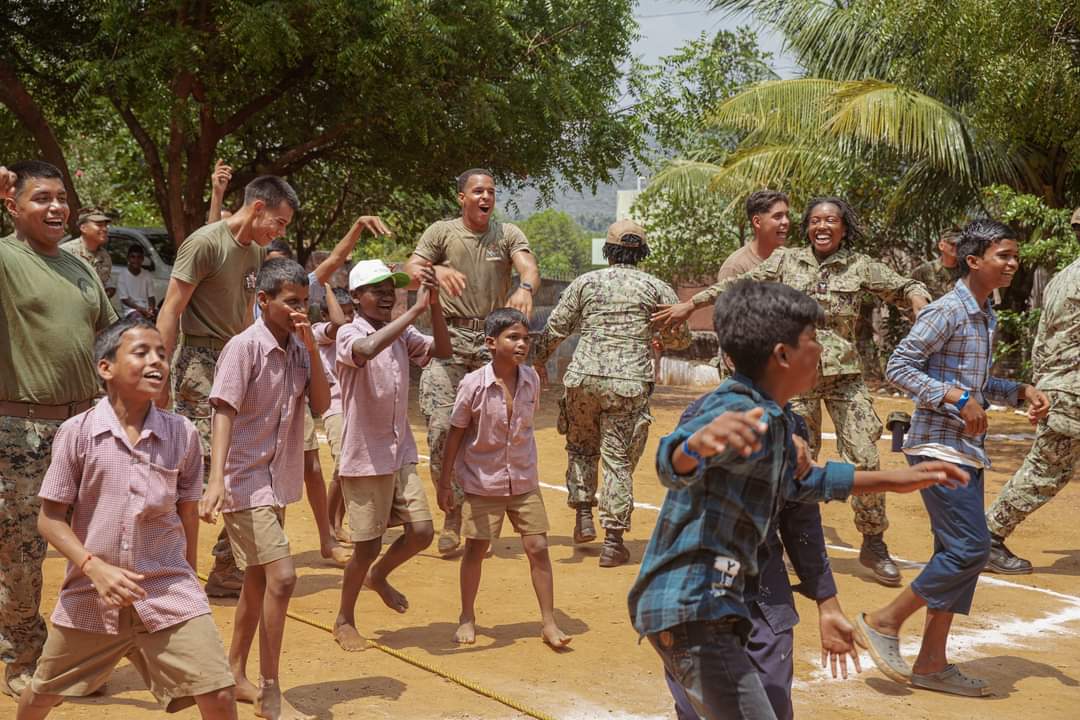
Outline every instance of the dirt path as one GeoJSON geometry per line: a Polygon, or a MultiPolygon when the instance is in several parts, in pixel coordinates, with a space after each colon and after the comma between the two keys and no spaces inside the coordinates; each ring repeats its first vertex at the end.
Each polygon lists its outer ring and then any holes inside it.
{"type": "MultiPolygon", "coordinates": [[[[554,431],[557,392],[545,393],[537,424],[541,475],[552,531],[550,538],[560,622],[575,638],[568,653],[551,652],[539,639],[538,610],[529,582],[528,567],[516,535],[499,540],[485,566],[478,606],[480,635],[476,646],[461,650],[450,642],[458,612],[457,563],[439,559],[433,549],[399,570],[392,581],[409,596],[411,608],[405,616],[388,611],[373,593],[363,593],[357,609],[361,630],[375,640],[469,679],[556,718],[662,718],[674,716],[656,656],[646,644],[639,644],[627,618],[626,595],[655,519],[663,494],[653,467],[656,443],[700,389],[661,388],[655,397],[653,433],[635,480],[638,508],[629,541],[633,564],[613,569],[597,568],[598,545],[576,549],[571,542],[572,518],[561,490],[566,461],[562,438],[554,431]]],[[[819,652],[816,610],[800,597],[797,605],[804,622],[796,629],[795,704],[798,717],[967,719],[1009,720],[1027,715],[1048,720],[1080,717],[1080,536],[1076,531],[1080,507],[1080,485],[1074,484],[1022,526],[1009,546],[1035,563],[1036,575],[1011,579],[987,578],[978,586],[973,617],[957,618],[953,658],[993,683],[995,696],[978,702],[907,689],[884,678],[864,654],[862,675],[844,682],[827,679],[816,663],[819,652]]],[[[325,718],[518,718],[524,715],[376,650],[351,655],[339,650],[326,633],[296,622],[288,623],[281,678],[294,705],[325,718]]],[[[306,503],[290,508],[290,535],[301,576],[291,609],[324,624],[332,622],[337,606],[341,571],[325,565],[317,555],[317,535],[306,503]]],[[[848,506],[834,503],[824,508],[823,519],[841,601],[849,616],[886,602],[895,592],[872,583],[855,558],[859,540],[848,506]]],[[[155,707],[133,669],[125,663],[110,682],[108,698],[70,701],[52,715],[61,718],[143,718],[155,707]]],[[[889,497],[889,546],[897,557],[924,562],[932,545],[922,501],[916,496],[889,497]]],[[[996,467],[988,475],[988,503],[1020,463],[1030,442],[1021,440],[994,440],[989,447],[996,467]]],[[[991,412],[991,433],[1031,433],[1024,419],[1009,412],[991,412]]],[[[51,613],[63,568],[61,558],[50,552],[43,607],[51,613]]],[[[227,642],[231,632],[232,602],[214,602],[214,615],[227,642]]],[[[216,531],[204,526],[200,543],[204,573],[216,531]]],[[[904,464],[883,439],[879,444],[885,468],[904,464]]],[[[909,407],[905,400],[880,398],[878,414],[909,407]]],[[[414,432],[424,454],[424,428],[414,406],[414,432]]],[[[826,440],[823,459],[835,455],[835,443],[826,440]]],[[[250,706],[241,706],[240,718],[254,718],[250,706]]],[[[912,620],[909,635],[921,627],[921,617],[912,620]]],[[[918,570],[905,568],[905,579],[911,580],[918,570]]],[[[324,469],[331,467],[328,451],[323,451],[324,469]]],[[[176,717],[198,717],[192,709],[176,717]]]]}

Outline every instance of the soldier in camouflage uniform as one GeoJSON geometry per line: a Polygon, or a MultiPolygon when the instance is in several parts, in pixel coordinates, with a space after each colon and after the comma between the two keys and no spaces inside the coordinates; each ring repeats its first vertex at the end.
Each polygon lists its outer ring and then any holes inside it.
{"type": "MultiPolygon", "coordinates": [[[[816,460],[821,444],[821,404],[822,400],[836,427],[838,452],[844,460],[863,470],[877,470],[880,462],[875,442],[880,438],[882,427],[865,384],[855,343],[855,329],[862,293],[869,292],[889,304],[920,310],[931,299],[923,284],[901,276],[882,263],[847,248],[846,244],[859,239],[863,234],[854,211],[840,198],[820,198],[810,201],[803,216],[801,229],[810,246],[779,249],[765,262],[743,277],[761,281],[783,282],[814,297],[825,309],[826,325],[817,333],[823,348],[818,383],[811,392],[792,401],[792,410],[806,420],[811,436],[811,448],[816,460]]],[[[856,527],[863,536],[860,561],[872,570],[877,581],[890,586],[900,585],[900,574],[882,538],[888,526],[883,493],[852,496],[856,527]]],[[[689,301],[660,310],[653,319],[661,324],[685,320],[695,308],[710,304],[735,280],[726,280],[698,293],[689,301]]]]}
{"type": "Polygon", "coordinates": [[[85,208],[79,212],[78,224],[80,236],[60,245],[61,249],[71,253],[87,262],[96,272],[107,294],[111,297],[116,289],[112,279],[112,259],[107,249],[108,237],[108,226],[112,219],[99,208],[85,208]]]}
{"type": "Polygon", "coordinates": [[[957,266],[958,262],[956,247],[961,233],[955,230],[949,230],[942,234],[939,240],[938,247],[940,254],[939,258],[921,264],[912,271],[911,277],[924,285],[930,293],[932,300],[936,300],[953,289],[958,278],[957,266]]]}
{"type": "MultiPolygon", "coordinates": [[[[447,360],[433,359],[422,372],[419,390],[420,408],[427,422],[431,477],[435,483],[440,476],[451,414],[459,383],[466,374],[490,362],[490,355],[484,344],[484,319],[494,309],[508,305],[531,317],[532,299],[540,284],[539,270],[524,233],[513,224],[494,221],[491,216],[495,208],[495,185],[489,170],[474,168],[464,172],[457,179],[458,201],[462,208],[461,217],[436,222],[425,230],[404,270],[414,278],[413,287],[417,287],[421,268],[428,264],[433,265],[442,289],[441,298],[453,347],[453,356],[447,360]],[[511,294],[511,271],[516,269],[521,279],[519,287],[511,294]]],[[[445,556],[452,553],[460,546],[462,491],[456,479],[452,479],[455,507],[446,516],[438,544],[438,551],[445,556]]]]}
{"type": "Polygon", "coordinates": [[[95,334],[118,319],[99,280],[85,262],[58,249],[69,211],[61,173],[50,164],[33,161],[13,164],[10,171],[0,166],[0,194],[15,225],[15,235],[0,239],[0,323],[0,354],[5,360],[0,379],[0,659],[6,664],[0,679],[0,690],[16,697],[28,685],[46,638],[46,626],[39,614],[46,543],[37,530],[40,485],[48,467],[54,435],[64,420],[89,408],[100,387],[92,358],[95,334]]]}
{"type": "MultiPolygon", "coordinates": [[[[987,513],[987,523],[991,533],[991,551],[987,566],[990,571],[1007,574],[1024,574],[1033,572],[1031,562],[1014,555],[1003,542],[1026,517],[1050,500],[1070,481],[1080,463],[1080,260],[1076,260],[1051,280],[1044,293],[1044,305],[1032,353],[1035,386],[1049,397],[1051,404],[1049,415],[1039,423],[1034,443],[1022,465],[1007,483],[987,513]]],[[[1072,216],[1072,226],[1080,240],[1080,208],[1072,216]]]]}
{"type": "MultiPolygon", "coordinates": [[[[597,504],[598,460],[604,468],[599,498],[600,520],[606,536],[599,562],[601,567],[613,567],[627,562],[630,556],[622,537],[629,528],[633,505],[632,476],[645,445],[650,424],[649,401],[653,387],[651,315],[658,305],[678,302],[672,287],[635,267],[649,252],[642,227],[625,219],[610,226],[603,252],[610,267],[580,276],[568,286],[552,312],[536,346],[534,365],[545,379],[544,364],[563,340],[577,331],[581,336],[563,380],[565,392],[560,404],[559,431],[566,435],[568,505],[576,509],[575,542],[588,542],[596,538],[591,509],[597,504]]],[[[690,334],[684,322],[675,332],[660,336],[664,349],[682,349],[689,346],[690,334]]]]}

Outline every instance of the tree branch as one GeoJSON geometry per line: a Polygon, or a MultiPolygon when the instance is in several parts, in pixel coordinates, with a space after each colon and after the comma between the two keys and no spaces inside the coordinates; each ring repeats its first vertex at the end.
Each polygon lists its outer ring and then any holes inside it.
{"type": "Polygon", "coordinates": [[[119,113],[140,148],[147,163],[154,186],[154,192],[157,203],[162,212],[165,225],[173,235],[174,241],[177,245],[183,240],[183,235],[177,236],[168,199],[169,194],[165,171],[158,149],[154,141],[135,115],[131,108],[126,106],[116,96],[109,96],[110,101],[119,113]]]}
{"type": "Polygon", "coordinates": [[[276,100],[290,87],[310,75],[314,67],[314,63],[310,57],[305,57],[299,64],[290,70],[268,91],[252,99],[224,121],[216,124],[217,140],[234,132],[241,127],[256,114],[270,105],[276,100]]]}

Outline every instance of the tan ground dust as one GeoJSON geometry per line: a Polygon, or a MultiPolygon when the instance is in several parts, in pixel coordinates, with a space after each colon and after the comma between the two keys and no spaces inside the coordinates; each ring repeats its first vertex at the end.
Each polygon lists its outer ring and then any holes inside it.
{"type": "MultiPolygon", "coordinates": [[[[627,617],[626,596],[657,513],[638,509],[629,541],[633,563],[616,569],[597,568],[598,544],[576,549],[570,540],[573,519],[561,491],[543,490],[553,529],[550,539],[560,624],[575,637],[570,652],[555,653],[540,642],[537,605],[528,580],[528,565],[516,536],[504,537],[485,564],[479,601],[479,641],[473,648],[456,648],[450,640],[458,613],[457,562],[439,559],[433,548],[399,570],[391,581],[408,595],[412,608],[403,616],[386,609],[372,592],[363,592],[357,609],[361,631],[382,643],[435,664],[557,718],[658,718],[674,716],[657,658],[647,644],[639,644],[627,617]]],[[[903,687],[884,678],[863,654],[864,673],[847,681],[824,679],[816,662],[819,652],[816,610],[799,596],[798,608],[804,620],[796,629],[795,708],[800,717],[877,718],[1080,718],[1080,600],[1029,590],[1035,588],[1080,596],[1080,486],[1074,484],[1022,526],[1009,544],[1036,565],[1036,575],[1009,579],[1009,585],[981,583],[975,598],[975,616],[958,618],[954,628],[961,642],[975,642],[953,656],[967,670],[993,682],[995,696],[981,700],[962,699],[903,687]]],[[[351,655],[340,650],[324,632],[290,620],[287,628],[281,674],[287,697],[301,709],[326,718],[517,718],[526,716],[376,650],[351,655]]],[[[291,609],[330,624],[336,613],[341,572],[320,561],[310,509],[303,503],[291,507],[288,527],[301,576],[291,609]]],[[[55,718],[142,718],[157,708],[132,667],[124,662],[110,681],[107,697],[70,701],[53,713],[55,718]]],[[[636,475],[636,500],[658,506],[665,496],[652,467],[658,438],[674,426],[680,413],[703,389],[658,388],[653,404],[654,423],[648,449],[636,475]]],[[[932,548],[925,511],[917,494],[889,498],[891,528],[886,537],[895,556],[923,562],[932,548]]],[[[849,615],[883,604],[896,592],[871,582],[851,552],[830,550],[842,603],[849,615]]],[[[557,389],[545,392],[537,423],[542,482],[561,487],[566,462],[562,439],[555,431],[557,389]]],[[[1029,442],[995,441],[989,446],[995,465],[986,482],[988,503],[1021,462],[1029,442]]],[[[859,541],[848,506],[834,503],[823,510],[828,543],[856,549],[859,541]]],[[[62,558],[50,551],[43,608],[51,613],[63,570],[62,558]]],[[[990,432],[1032,432],[1025,419],[1009,412],[994,412],[990,432]]],[[[227,644],[231,635],[232,601],[213,601],[215,618],[227,644]]],[[[202,572],[207,572],[215,530],[204,525],[200,540],[202,572]]],[[[904,464],[884,438],[879,444],[885,468],[904,464]]],[[[878,399],[879,415],[910,406],[902,399],[878,399]]],[[[413,429],[423,454],[425,431],[413,404],[413,429]]],[[[913,641],[923,621],[920,613],[906,629],[905,640],[913,641]]],[[[823,460],[835,455],[835,444],[826,441],[823,460]]],[[[240,718],[254,718],[251,706],[241,706],[240,718]]],[[[323,468],[329,476],[330,456],[324,445],[323,468]]],[[[193,709],[176,717],[198,717],[193,709]]]]}

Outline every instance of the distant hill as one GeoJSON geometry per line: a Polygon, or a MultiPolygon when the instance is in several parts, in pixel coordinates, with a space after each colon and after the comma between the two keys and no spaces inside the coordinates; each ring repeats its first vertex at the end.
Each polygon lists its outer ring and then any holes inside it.
{"type": "Polygon", "coordinates": [[[535,189],[527,187],[503,197],[499,207],[510,220],[520,220],[548,207],[567,213],[584,229],[591,232],[603,232],[615,219],[617,190],[637,189],[637,177],[632,168],[625,166],[617,183],[599,185],[593,194],[570,192],[557,193],[550,204],[540,203],[540,195],[535,189]]]}

